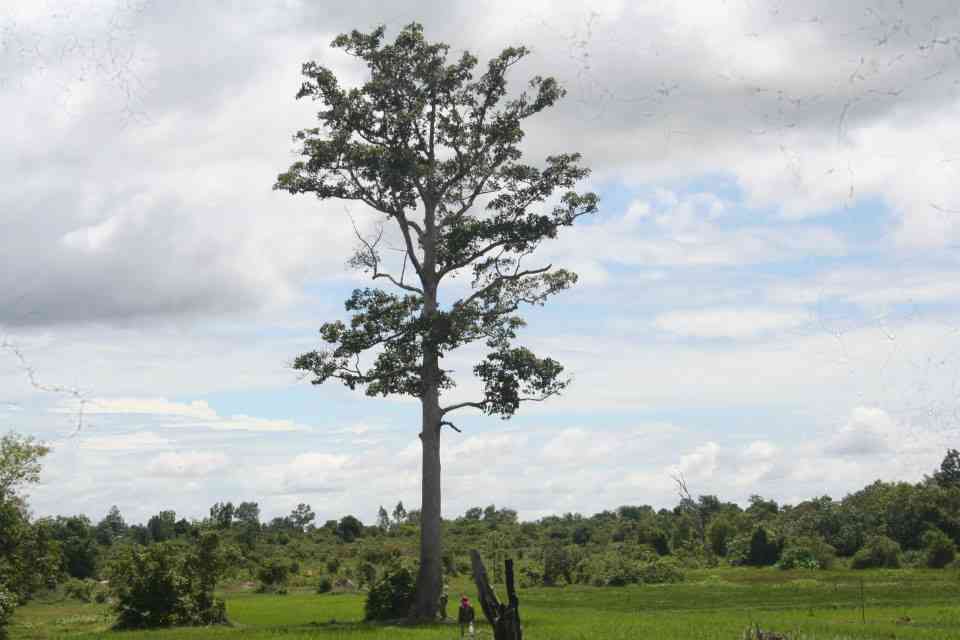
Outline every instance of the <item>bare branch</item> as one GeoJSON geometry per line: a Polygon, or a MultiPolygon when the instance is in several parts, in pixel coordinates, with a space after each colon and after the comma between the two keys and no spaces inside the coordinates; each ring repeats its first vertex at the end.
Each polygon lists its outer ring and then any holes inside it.
{"type": "MultiPolygon", "coordinates": [[[[386,279],[397,287],[410,292],[423,295],[422,289],[404,283],[402,273],[399,281],[392,275],[388,273],[379,271],[379,267],[381,262],[377,248],[383,236],[383,225],[379,227],[376,239],[372,241],[365,239],[359,230],[352,216],[347,210],[347,214],[350,218],[354,233],[357,239],[362,243],[363,247],[362,251],[364,257],[360,261],[362,265],[373,271],[372,279],[386,279]]],[[[407,258],[407,253],[405,251],[404,264],[404,272],[407,258]]]]}
{"type": "Polygon", "coordinates": [[[447,426],[448,426],[455,431],[459,433],[462,433],[461,429],[456,426],[451,422],[447,421],[442,421],[439,423],[440,427],[447,426]]]}
{"type": "Polygon", "coordinates": [[[513,274],[501,274],[491,282],[482,288],[477,290],[462,302],[461,304],[465,306],[470,304],[477,299],[482,297],[488,292],[503,284],[505,282],[516,281],[523,277],[542,274],[548,271],[552,268],[552,264],[542,268],[522,271],[517,271],[513,274]]]}
{"type": "Polygon", "coordinates": [[[484,402],[469,401],[458,403],[441,408],[441,415],[445,415],[450,412],[463,408],[470,407],[483,410],[485,406],[484,402]]]}

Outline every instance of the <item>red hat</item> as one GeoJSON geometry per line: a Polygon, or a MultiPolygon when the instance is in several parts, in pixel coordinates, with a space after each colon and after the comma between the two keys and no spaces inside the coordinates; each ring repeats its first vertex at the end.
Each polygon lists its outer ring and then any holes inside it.
{"type": "Polygon", "coordinates": [[[468,598],[465,596],[464,595],[461,599],[461,603],[464,604],[468,604],[469,602],[468,598]]]}

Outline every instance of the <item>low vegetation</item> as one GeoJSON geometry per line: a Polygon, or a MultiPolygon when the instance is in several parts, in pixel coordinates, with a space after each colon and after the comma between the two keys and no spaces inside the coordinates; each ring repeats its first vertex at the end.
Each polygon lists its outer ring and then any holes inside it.
{"type": "MultiPolygon", "coordinates": [[[[621,624],[650,631],[651,619],[666,629],[661,637],[681,637],[667,611],[675,611],[705,638],[719,628],[740,634],[754,618],[767,627],[841,631],[847,637],[874,637],[875,627],[842,627],[870,614],[877,625],[900,619],[897,637],[946,637],[919,629],[941,629],[945,620],[956,622],[960,589],[956,546],[960,532],[960,457],[951,449],[938,470],[918,484],[876,482],[840,500],[822,497],[787,506],[755,495],[745,508],[713,496],[685,497],[671,510],[628,505],[589,516],[568,514],[522,523],[509,508],[476,507],[445,523],[444,578],[453,608],[460,593],[474,593],[469,580],[468,550],[478,548],[487,560],[493,581],[502,583],[502,559],[515,558],[529,637],[538,637],[538,629],[554,629],[548,637],[631,637],[615,631],[621,624]],[[575,635],[575,629],[590,629],[590,636],[575,635]],[[569,633],[555,624],[566,619],[569,633]]],[[[302,503],[288,515],[261,522],[258,503],[216,503],[203,520],[178,519],[173,511],[162,511],[143,524],[127,524],[115,507],[96,525],[83,516],[30,519],[24,497],[11,489],[0,503],[0,618],[18,637],[47,637],[69,631],[197,626],[214,635],[235,633],[232,627],[216,631],[214,626],[299,628],[313,622],[337,637],[350,629],[350,637],[382,637],[380,625],[404,618],[412,602],[416,574],[419,513],[400,504],[368,526],[352,515],[317,526],[314,509],[302,503]]],[[[15,438],[4,441],[21,452],[19,460],[40,459],[44,451],[29,441],[15,438]]],[[[430,627],[403,627],[397,634],[436,635],[430,627]]]]}

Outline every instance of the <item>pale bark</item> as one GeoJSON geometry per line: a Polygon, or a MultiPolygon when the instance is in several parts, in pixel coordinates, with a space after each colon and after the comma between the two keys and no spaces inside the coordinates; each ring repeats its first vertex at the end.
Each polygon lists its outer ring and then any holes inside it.
{"type": "MultiPolygon", "coordinates": [[[[440,437],[442,413],[439,402],[439,388],[440,374],[438,349],[431,334],[423,338],[422,384],[423,388],[421,397],[422,415],[422,426],[420,435],[423,453],[422,466],[420,541],[420,563],[411,618],[431,621],[436,618],[442,592],[441,485],[440,437]]],[[[436,244],[435,205],[425,201],[425,211],[421,279],[424,295],[423,316],[432,319],[438,311],[437,293],[438,279],[436,272],[436,244]]]]}

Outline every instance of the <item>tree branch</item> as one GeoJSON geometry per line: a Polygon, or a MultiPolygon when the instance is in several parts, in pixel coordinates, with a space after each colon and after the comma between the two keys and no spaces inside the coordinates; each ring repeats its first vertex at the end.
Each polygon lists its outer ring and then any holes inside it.
{"type": "Polygon", "coordinates": [[[363,244],[366,251],[367,260],[362,262],[363,266],[367,267],[373,271],[372,279],[386,279],[397,287],[410,292],[423,295],[423,290],[412,285],[408,285],[403,282],[403,277],[398,281],[393,275],[379,270],[380,260],[379,255],[376,248],[383,236],[383,227],[381,225],[376,238],[373,242],[366,240],[360,232],[353,218],[348,212],[354,232],[358,240],[363,244]]]}
{"type": "Polygon", "coordinates": [[[442,421],[439,423],[441,427],[444,426],[448,426],[455,431],[459,433],[463,432],[451,422],[447,421],[442,421]]]}
{"type": "Polygon", "coordinates": [[[490,283],[473,293],[460,304],[465,306],[482,297],[489,291],[495,288],[505,282],[516,281],[523,277],[545,273],[552,268],[552,264],[542,268],[518,271],[513,274],[501,274],[490,283]]]}
{"type": "Polygon", "coordinates": [[[463,408],[471,407],[483,410],[485,406],[485,402],[479,402],[471,401],[469,402],[464,402],[458,403],[441,408],[441,416],[445,415],[450,412],[463,408]]]}

